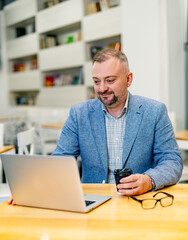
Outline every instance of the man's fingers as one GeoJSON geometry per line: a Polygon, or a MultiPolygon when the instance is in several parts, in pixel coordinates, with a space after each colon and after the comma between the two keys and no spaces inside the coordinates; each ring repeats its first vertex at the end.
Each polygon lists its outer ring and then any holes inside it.
{"type": "Polygon", "coordinates": [[[13,199],[11,195],[7,201],[9,205],[11,205],[9,204],[15,205],[15,201],[14,203],[13,199]]]}
{"type": "Polygon", "coordinates": [[[138,186],[136,182],[130,182],[128,183],[122,183],[117,185],[117,188],[120,189],[132,189],[137,187],[138,186]]]}
{"type": "Polygon", "coordinates": [[[138,195],[146,192],[152,189],[151,177],[149,175],[143,174],[133,174],[129,176],[121,179],[120,182],[121,183],[117,185],[118,192],[124,195],[138,195]]]}
{"type": "Polygon", "coordinates": [[[139,193],[139,188],[137,187],[138,188],[128,189],[119,189],[119,191],[118,192],[124,195],[129,196],[138,195],[139,193]]]}
{"type": "Polygon", "coordinates": [[[130,175],[127,177],[125,177],[121,179],[120,178],[120,183],[125,183],[134,182],[138,180],[138,175],[137,174],[134,174],[130,175]]]}

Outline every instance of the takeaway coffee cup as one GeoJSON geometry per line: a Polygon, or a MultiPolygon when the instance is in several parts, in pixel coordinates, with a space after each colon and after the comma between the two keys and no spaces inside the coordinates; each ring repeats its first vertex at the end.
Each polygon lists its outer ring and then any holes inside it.
{"type": "Polygon", "coordinates": [[[132,174],[133,174],[132,170],[128,168],[123,168],[121,169],[115,169],[114,171],[114,175],[116,183],[116,187],[120,182],[120,179],[128,176],[132,174]]]}

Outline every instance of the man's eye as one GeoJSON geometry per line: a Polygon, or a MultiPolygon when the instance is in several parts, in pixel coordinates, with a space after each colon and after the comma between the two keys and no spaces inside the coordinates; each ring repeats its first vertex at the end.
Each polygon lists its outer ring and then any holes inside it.
{"type": "Polygon", "coordinates": [[[96,85],[100,83],[100,81],[96,81],[95,79],[94,84],[96,84],[96,85]]]}
{"type": "Polygon", "coordinates": [[[108,83],[112,83],[116,80],[114,79],[108,79],[107,81],[108,83]]]}

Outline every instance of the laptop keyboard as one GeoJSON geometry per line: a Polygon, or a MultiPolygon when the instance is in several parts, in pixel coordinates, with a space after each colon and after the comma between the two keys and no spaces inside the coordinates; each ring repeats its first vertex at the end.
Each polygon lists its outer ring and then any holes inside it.
{"type": "Polygon", "coordinates": [[[95,201],[91,201],[85,200],[86,206],[88,206],[93,203],[95,203],[95,201]]]}

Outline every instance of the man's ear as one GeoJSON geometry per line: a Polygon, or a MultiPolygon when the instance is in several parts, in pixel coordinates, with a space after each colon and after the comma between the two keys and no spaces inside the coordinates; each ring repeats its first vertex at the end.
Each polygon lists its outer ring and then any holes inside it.
{"type": "Polygon", "coordinates": [[[133,73],[131,72],[130,71],[127,75],[127,87],[130,87],[132,83],[133,77],[133,73]]]}

